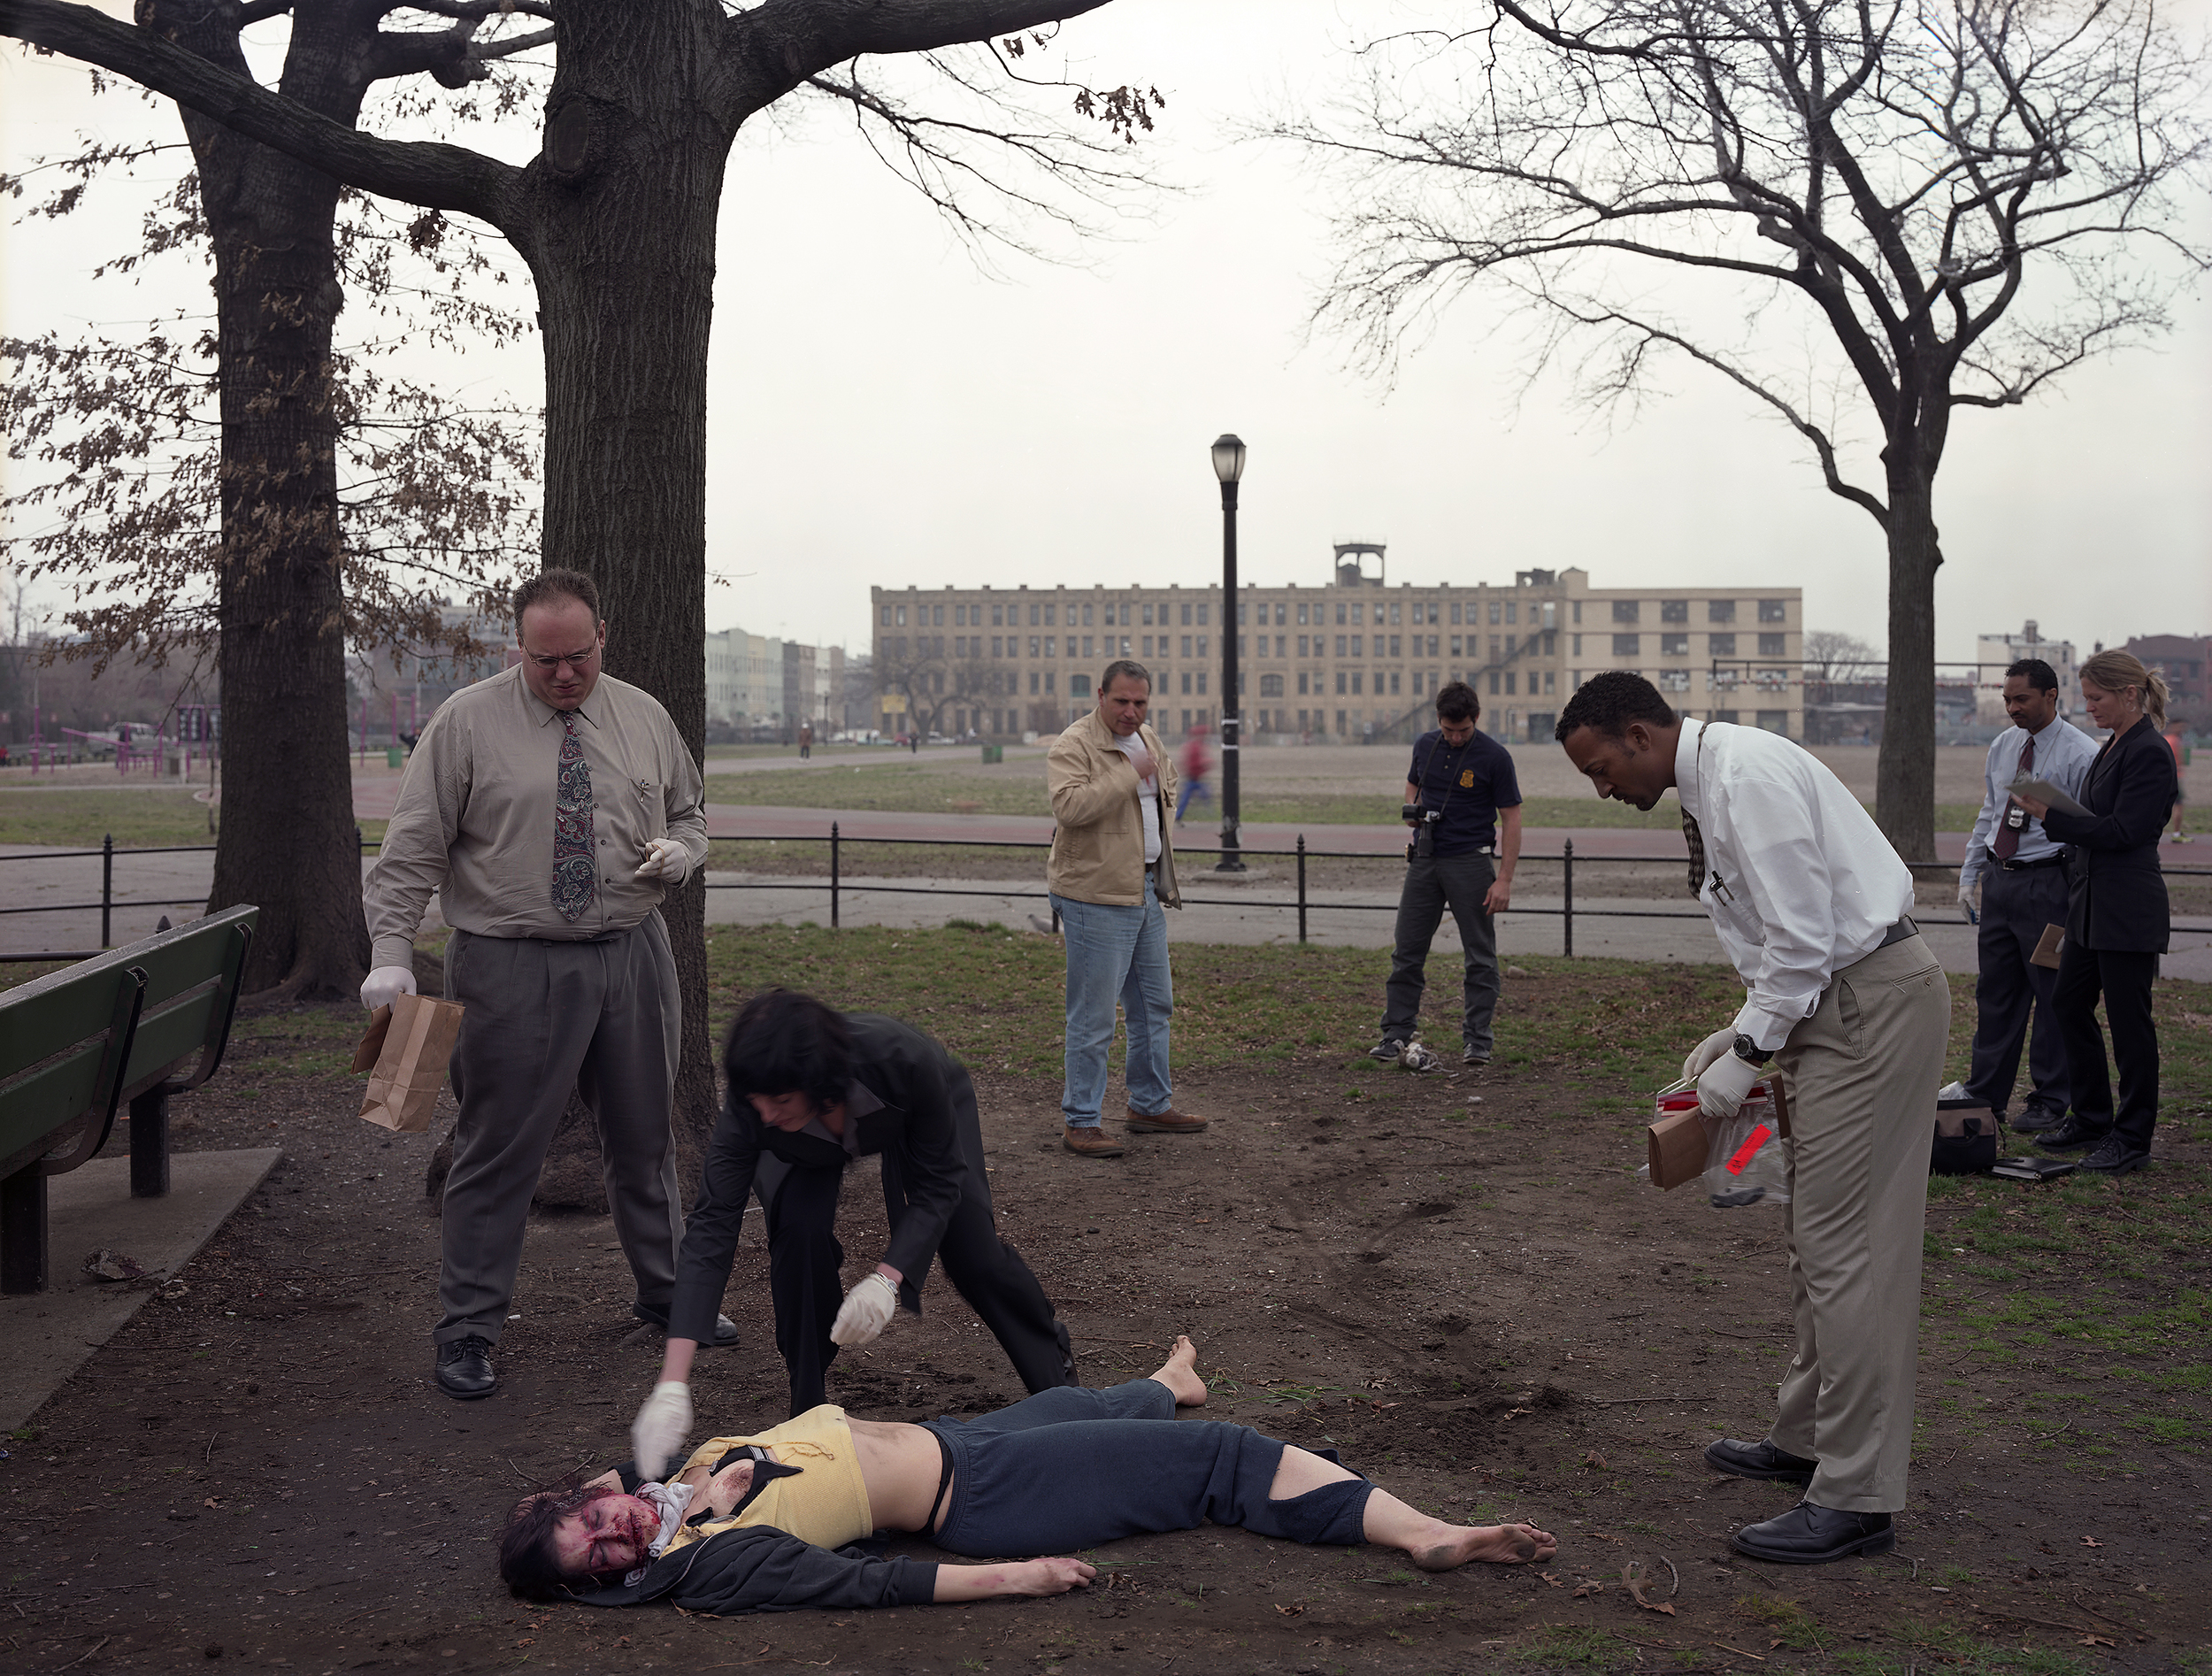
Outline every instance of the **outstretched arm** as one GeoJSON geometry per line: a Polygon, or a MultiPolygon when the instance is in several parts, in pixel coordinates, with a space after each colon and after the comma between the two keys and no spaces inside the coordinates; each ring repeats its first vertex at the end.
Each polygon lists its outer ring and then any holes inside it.
{"type": "Polygon", "coordinates": [[[1092,1565],[1073,1558],[1052,1557],[1017,1563],[980,1565],[938,1565],[933,1603],[949,1603],[1010,1595],[1041,1596],[1063,1594],[1079,1587],[1087,1587],[1096,1572],[1092,1565]]]}

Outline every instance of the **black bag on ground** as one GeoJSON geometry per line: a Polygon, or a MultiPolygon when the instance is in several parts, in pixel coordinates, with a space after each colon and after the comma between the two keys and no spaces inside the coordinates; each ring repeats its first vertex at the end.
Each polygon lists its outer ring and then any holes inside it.
{"type": "Polygon", "coordinates": [[[1971,1099],[1938,1100],[1934,1124],[1930,1169],[1932,1174],[1961,1175],[1988,1173],[1996,1162],[2000,1121],[1985,1103],[1971,1099]]]}

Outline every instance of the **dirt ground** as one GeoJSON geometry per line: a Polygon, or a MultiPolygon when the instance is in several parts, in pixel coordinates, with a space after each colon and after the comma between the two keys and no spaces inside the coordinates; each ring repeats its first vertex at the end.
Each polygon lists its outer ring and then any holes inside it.
{"type": "MultiPolygon", "coordinates": [[[[0,1666],[20,1672],[125,1669],[990,1672],[1574,1671],[1819,1672],[2212,1671],[2212,1495],[2208,1495],[2208,1113],[2161,1134],[2161,1169],[2116,1182],[1939,1184],[1932,1203],[1916,1472],[1894,1556],[1797,1572],[1732,1557],[1727,1532],[1783,1509],[1794,1492],[1710,1474],[1699,1453],[1714,1435],[1762,1436],[1788,1345],[1779,1229],[1772,1211],[1713,1211],[1693,1188],[1663,1196],[1635,1180],[1643,1114],[1601,1041],[1463,1075],[1414,1078],[1311,1045],[1271,1064],[1189,1072],[1178,1101],[1217,1120],[1199,1137],[1134,1136],[1120,1162],[1078,1161],[1056,1149],[1057,1079],[977,1069],[1002,1223],[1071,1322],[1089,1384],[1144,1372],[1177,1331],[1193,1333],[1217,1392],[1207,1413],[1321,1444],[1420,1506],[1459,1518],[1532,1518],[1562,1538],[1554,1564],[1424,1577],[1372,1549],[1305,1549],[1216,1528],[1112,1544],[1098,1587],[1053,1600],[736,1619],[518,1605],[497,1585],[490,1544],[504,1511],[529,1487],[627,1455],[626,1424],[657,1368],[658,1339],[628,1319],[629,1280],[603,1217],[538,1219],[491,1401],[453,1404],[427,1379],[438,1234],[422,1187],[434,1135],[392,1137],[356,1119],[359,1084],[266,1036],[242,1042],[217,1080],[178,1105],[180,1148],[281,1143],[285,1162],[221,1236],[12,1440],[0,1666]],[[1648,1610],[1622,1584],[1629,1565],[1657,1582],[1648,1610]]],[[[833,1371],[832,1398],[874,1418],[978,1411],[1021,1395],[994,1342],[938,1276],[926,1310],[833,1371]]],[[[726,1299],[744,1342],[703,1357],[694,1384],[702,1422],[725,1431],[781,1417],[762,1249],[745,1248],[726,1299]]],[[[1573,1004],[1608,1020],[1704,1017],[1710,977],[1514,977],[1501,1019],[1573,1004]]],[[[856,1277],[878,1251],[882,1215],[865,1160],[848,1187],[843,1236],[856,1277]]]]}

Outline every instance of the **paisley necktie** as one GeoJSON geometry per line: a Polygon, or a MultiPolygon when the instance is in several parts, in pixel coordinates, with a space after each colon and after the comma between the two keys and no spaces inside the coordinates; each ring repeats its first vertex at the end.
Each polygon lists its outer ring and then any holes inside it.
{"type": "Polygon", "coordinates": [[[578,712],[561,712],[564,733],[558,757],[552,903],[566,920],[574,922],[591,906],[595,891],[595,865],[593,850],[593,799],[590,773],[577,731],[578,712]]]}

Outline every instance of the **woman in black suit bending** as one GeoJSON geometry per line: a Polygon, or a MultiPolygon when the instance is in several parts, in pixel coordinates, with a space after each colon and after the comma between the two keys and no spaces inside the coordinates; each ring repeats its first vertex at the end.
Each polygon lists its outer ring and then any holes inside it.
{"type": "Polygon", "coordinates": [[[2158,1103],[2159,1049],[2152,1011],[2152,982],[2170,934],[2170,906],[2156,847],[2178,788],[2174,759],[2163,739],[2167,685],[2129,653],[2109,650],[2093,655],[2080,667],[2081,688],[2092,721],[2110,733],[2084,782],[2080,798],[2087,815],[2066,814],[2024,797],[2018,800],[2053,838],[2067,842],[2071,900],[2052,1006],[2066,1048],[2073,1110],[2064,1124],[2037,1137],[2045,1149],[2089,1148],[2079,1167],[2117,1173],[2139,1168],[2147,1160],[2158,1103]],[[2103,1041],[2093,1011],[2102,994],[2120,1092],[2116,1112],[2103,1041]]]}

